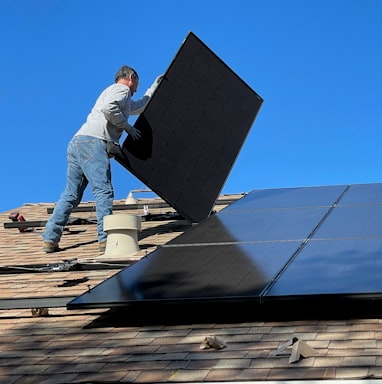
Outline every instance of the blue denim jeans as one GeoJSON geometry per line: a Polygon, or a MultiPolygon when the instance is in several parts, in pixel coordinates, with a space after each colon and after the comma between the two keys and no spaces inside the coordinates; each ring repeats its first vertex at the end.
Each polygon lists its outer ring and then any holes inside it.
{"type": "Polygon", "coordinates": [[[91,189],[95,198],[97,222],[98,242],[106,241],[107,234],[103,229],[103,220],[104,216],[112,214],[112,208],[114,196],[114,192],[111,181],[111,176],[110,159],[107,153],[105,141],[91,136],[74,136],[68,145],[67,152],[67,181],[65,190],[61,195],[48,222],[46,223],[45,230],[42,236],[44,241],[56,243],[60,241],[63,230],[73,209],[80,203],[87,185],[90,184],[91,189]]]}

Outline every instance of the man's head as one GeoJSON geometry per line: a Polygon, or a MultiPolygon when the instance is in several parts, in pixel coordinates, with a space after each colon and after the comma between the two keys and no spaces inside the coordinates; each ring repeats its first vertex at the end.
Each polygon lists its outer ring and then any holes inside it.
{"type": "Polygon", "coordinates": [[[127,85],[130,89],[132,95],[138,90],[139,77],[136,71],[132,68],[128,66],[124,65],[116,72],[115,77],[115,82],[117,83],[121,83],[127,85]]]}

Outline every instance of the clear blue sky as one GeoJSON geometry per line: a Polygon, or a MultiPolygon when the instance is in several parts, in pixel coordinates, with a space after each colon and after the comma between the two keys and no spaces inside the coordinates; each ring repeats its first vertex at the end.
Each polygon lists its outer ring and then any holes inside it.
{"type": "MultiPolygon", "coordinates": [[[[65,185],[67,143],[84,121],[99,93],[113,81],[114,73],[123,63],[132,66],[140,73],[140,85],[137,97],[141,96],[157,75],[165,71],[190,30],[206,44],[237,74],[264,99],[264,103],[223,189],[222,193],[238,193],[259,189],[341,184],[382,182],[382,123],[381,102],[382,80],[382,0],[211,0],[147,0],[143,1],[107,0],[0,0],[0,39],[1,43],[0,102],[2,129],[0,213],[14,209],[26,203],[56,202],[65,185]]],[[[147,187],[113,160],[113,181],[116,199],[124,199],[130,190],[147,187]]],[[[84,198],[87,202],[94,199],[89,189],[84,198]]]]}

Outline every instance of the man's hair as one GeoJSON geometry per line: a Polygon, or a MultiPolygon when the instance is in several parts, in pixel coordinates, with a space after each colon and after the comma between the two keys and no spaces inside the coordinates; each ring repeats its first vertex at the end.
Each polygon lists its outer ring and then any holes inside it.
{"type": "Polygon", "coordinates": [[[128,77],[132,76],[132,78],[139,78],[139,77],[136,71],[132,68],[126,65],[124,65],[116,72],[115,77],[115,83],[116,83],[121,79],[126,78],[130,78],[128,77]]]}

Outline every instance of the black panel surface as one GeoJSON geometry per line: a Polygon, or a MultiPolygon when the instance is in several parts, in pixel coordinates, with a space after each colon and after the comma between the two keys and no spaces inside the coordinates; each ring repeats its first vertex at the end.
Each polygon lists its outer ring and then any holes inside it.
{"type": "Polygon", "coordinates": [[[338,205],[375,205],[382,204],[382,184],[378,183],[373,184],[362,184],[350,185],[345,195],[339,201],[338,205]]]}
{"type": "Polygon", "coordinates": [[[336,206],[321,224],[307,244],[266,294],[267,299],[284,297],[322,295],[340,295],[348,297],[352,295],[372,294],[376,297],[382,296],[382,184],[350,185],[336,206]]]}
{"type": "Polygon", "coordinates": [[[316,208],[307,208],[291,210],[267,210],[254,212],[252,211],[220,213],[211,217],[172,241],[171,244],[195,244],[237,242],[237,243],[250,242],[273,241],[282,241],[295,240],[304,241],[312,232],[323,217],[328,211],[328,207],[320,207],[316,208]]]}
{"type": "Polygon", "coordinates": [[[255,303],[259,312],[259,307],[276,310],[296,304],[303,311],[309,306],[330,315],[334,307],[340,311],[344,308],[358,308],[359,303],[363,304],[362,311],[374,308],[381,311],[382,289],[382,207],[381,200],[382,184],[276,189],[252,192],[215,215],[209,217],[137,263],[123,270],[113,277],[69,303],[67,308],[124,306],[133,303],[191,302],[195,303],[216,302],[246,302],[252,310],[255,303]]]}
{"type": "Polygon", "coordinates": [[[271,189],[252,191],[243,198],[226,208],[224,212],[240,210],[277,209],[289,208],[316,207],[330,207],[338,201],[347,189],[349,187],[342,185],[337,186],[302,187],[293,188],[271,189]]]}
{"type": "Polygon", "coordinates": [[[364,239],[373,238],[382,238],[382,205],[355,205],[353,206],[339,206],[334,209],[323,225],[319,229],[313,238],[323,239],[332,238],[342,239],[347,238],[360,238],[364,239]]]}
{"type": "Polygon", "coordinates": [[[330,240],[310,241],[299,255],[294,260],[265,296],[265,300],[277,297],[291,298],[295,296],[335,295],[348,295],[373,294],[377,297],[382,296],[382,238],[376,239],[366,239],[330,240]]]}
{"type": "Polygon", "coordinates": [[[197,37],[193,33],[189,33],[165,74],[163,79],[147,107],[134,124],[142,133],[142,139],[137,142],[127,137],[122,146],[123,156],[115,157],[122,165],[187,219],[192,222],[199,222],[209,216],[219,194],[237,157],[262,104],[263,100],[197,37]]]}
{"type": "Polygon", "coordinates": [[[273,276],[281,270],[287,261],[289,255],[293,254],[299,246],[300,242],[273,242],[275,243],[208,245],[199,245],[161,248],[142,260],[102,283],[87,293],[79,297],[69,304],[69,308],[74,308],[78,306],[93,307],[104,307],[123,306],[131,303],[148,302],[177,302],[186,300],[195,301],[232,301],[246,299],[253,301],[259,301],[261,293],[273,276]]]}

